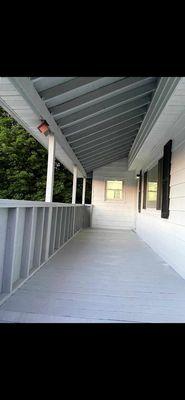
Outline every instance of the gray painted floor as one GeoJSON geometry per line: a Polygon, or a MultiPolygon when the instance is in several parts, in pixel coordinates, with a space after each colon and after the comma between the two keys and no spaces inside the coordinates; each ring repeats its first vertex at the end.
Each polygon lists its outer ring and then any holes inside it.
{"type": "Polygon", "coordinates": [[[138,322],[185,322],[185,281],[141,240],[133,231],[102,230],[88,229],[82,231],[46,264],[5,302],[0,308],[0,322],[138,322]]]}

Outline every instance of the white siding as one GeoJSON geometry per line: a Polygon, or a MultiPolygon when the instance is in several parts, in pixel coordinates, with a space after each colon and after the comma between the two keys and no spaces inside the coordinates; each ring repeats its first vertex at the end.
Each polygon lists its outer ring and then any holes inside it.
{"type": "Polygon", "coordinates": [[[135,229],[136,205],[136,184],[135,173],[132,171],[128,171],[128,165],[126,158],[96,169],[93,173],[92,196],[93,211],[92,216],[92,227],[95,228],[127,229],[135,229]],[[105,200],[105,184],[106,180],[112,180],[110,179],[120,180],[124,181],[123,197],[122,201],[109,201],[105,200]]]}
{"type": "MultiPolygon", "coordinates": [[[[137,213],[136,230],[140,237],[144,240],[176,270],[179,274],[185,278],[185,142],[182,141],[180,146],[177,147],[177,142],[174,137],[172,151],[171,175],[170,186],[170,214],[168,219],[162,219],[160,211],[144,210],[138,215],[137,213]]],[[[185,130],[184,132],[184,139],[185,137],[185,130]]]]}

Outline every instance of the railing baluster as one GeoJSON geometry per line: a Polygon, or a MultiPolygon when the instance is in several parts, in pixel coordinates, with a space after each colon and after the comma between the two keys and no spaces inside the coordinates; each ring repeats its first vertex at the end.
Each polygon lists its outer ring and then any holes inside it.
{"type": "Polygon", "coordinates": [[[73,206],[73,215],[72,228],[72,235],[74,235],[75,231],[75,206],[73,206]]]}
{"type": "Polygon", "coordinates": [[[49,255],[50,257],[53,253],[54,243],[55,234],[56,220],[56,207],[53,207],[52,212],[51,230],[50,235],[50,240],[49,251],[49,255]]]}
{"type": "Polygon", "coordinates": [[[77,232],[78,228],[78,207],[76,207],[76,219],[75,230],[75,234],[77,232]]]}
{"type": "Polygon", "coordinates": [[[33,265],[33,258],[34,250],[35,238],[36,226],[37,212],[37,208],[33,207],[33,208],[26,208],[25,219],[24,233],[23,242],[22,261],[21,264],[21,272],[20,274],[21,278],[27,278],[29,274],[29,271],[32,269],[33,265]]]}
{"type": "Polygon", "coordinates": [[[64,243],[67,241],[68,224],[68,215],[69,215],[68,211],[68,207],[66,207],[65,223],[65,228],[64,243]]]}
{"type": "Polygon", "coordinates": [[[61,221],[61,207],[58,207],[57,220],[56,230],[55,245],[54,249],[56,250],[58,249],[60,244],[59,245],[60,237],[61,221]]]}
{"type": "Polygon", "coordinates": [[[73,235],[73,226],[74,212],[74,207],[71,207],[71,220],[70,233],[70,237],[74,236],[73,235]]]}
{"type": "Polygon", "coordinates": [[[49,256],[50,244],[51,231],[52,219],[52,215],[53,211],[52,207],[50,207],[46,210],[48,210],[47,214],[46,229],[46,234],[45,249],[43,249],[43,258],[46,260],[48,260],[49,256]]]}
{"type": "Polygon", "coordinates": [[[79,229],[79,207],[77,207],[77,232],[79,229]]]}
{"type": "Polygon", "coordinates": [[[61,207],[61,216],[60,221],[59,236],[59,243],[58,241],[59,245],[58,247],[61,247],[62,237],[62,230],[63,216],[63,209],[65,208],[61,207]]]}
{"type": "Polygon", "coordinates": [[[31,236],[30,243],[29,260],[29,273],[33,267],[34,251],[35,242],[36,230],[37,215],[37,211],[38,211],[36,207],[33,207],[32,219],[32,223],[31,236]]]}
{"type": "Polygon", "coordinates": [[[67,206],[67,210],[66,225],[66,241],[68,241],[69,226],[70,212],[69,206],[68,208],[67,206]]]}
{"type": "Polygon", "coordinates": [[[44,223],[44,213],[45,209],[44,208],[40,208],[38,209],[37,218],[37,222],[35,239],[33,263],[33,267],[35,268],[39,266],[40,265],[42,248],[43,227],[44,223]]]}
{"type": "Polygon", "coordinates": [[[23,216],[25,211],[21,208],[13,208],[9,210],[8,215],[7,228],[6,241],[6,245],[4,263],[3,278],[2,291],[6,293],[10,293],[13,287],[13,283],[20,277],[20,273],[21,259],[22,249],[24,218],[23,216]]]}
{"type": "Polygon", "coordinates": [[[70,238],[70,232],[71,224],[72,212],[71,214],[72,207],[69,207],[69,212],[68,227],[68,241],[70,238]]]}
{"type": "Polygon", "coordinates": [[[66,242],[68,237],[68,225],[69,211],[68,212],[69,208],[67,206],[66,208],[66,212],[65,227],[65,241],[63,242],[66,242]]]}
{"type": "Polygon", "coordinates": [[[47,236],[48,222],[49,212],[49,208],[47,207],[45,207],[44,212],[44,216],[43,233],[42,242],[41,259],[41,263],[43,263],[46,259],[46,250],[47,236]]]}
{"type": "Polygon", "coordinates": [[[70,231],[70,237],[74,236],[73,235],[73,226],[74,212],[74,207],[71,207],[71,216],[70,231]]]}
{"type": "Polygon", "coordinates": [[[16,212],[17,216],[16,221],[16,225],[15,229],[16,229],[15,235],[14,250],[14,258],[13,273],[12,284],[16,283],[21,277],[21,263],[22,259],[23,241],[24,234],[25,216],[25,208],[17,208],[16,212]]]}
{"type": "Polygon", "coordinates": [[[68,226],[68,241],[70,238],[70,234],[71,220],[72,215],[71,214],[72,207],[69,207],[69,211],[68,226]]]}
{"type": "Polygon", "coordinates": [[[58,211],[58,207],[56,207],[55,210],[55,219],[54,224],[53,237],[53,241],[52,254],[54,253],[55,247],[55,242],[57,227],[57,223],[58,211]]]}
{"type": "Polygon", "coordinates": [[[2,286],[2,292],[6,293],[10,293],[12,289],[12,284],[13,284],[12,280],[13,276],[13,265],[14,251],[14,247],[16,220],[16,208],[11,208],[13,209],[9,209],[8,214],[7,228],[6,237],[6,243],[4,259],[3,279],[2,286]]]}
{"type": "Polygon", "coordinates": [[[7,228],[8,214],[8,209],[4,208],[5,209],[0,209],[0,294],[2,291],[3,277],[4,259],[6,244],[7,246],[6,239],[7,228]]]}
{"type": "Polygon", "coordinates": [[[67,209],[65,206],[63,209],[63,215],[62,230],[62,246],[65,242],[65,240],[66,226],[67,210],[67,209]]]}

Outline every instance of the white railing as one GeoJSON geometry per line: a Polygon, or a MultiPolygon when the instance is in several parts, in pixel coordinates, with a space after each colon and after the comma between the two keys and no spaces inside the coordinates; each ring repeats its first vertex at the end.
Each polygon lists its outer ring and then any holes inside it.
{"type": "Polygon", "coordinates": [[[3,200],[0,200],[0,303],[20,286],[37,270],[53,256],[56,252],[59,249],[73,237],[79,230],[90,226],[91,214],[91,205],[77,205],[58,203],[52,203],[15,200],[3,200]]]}

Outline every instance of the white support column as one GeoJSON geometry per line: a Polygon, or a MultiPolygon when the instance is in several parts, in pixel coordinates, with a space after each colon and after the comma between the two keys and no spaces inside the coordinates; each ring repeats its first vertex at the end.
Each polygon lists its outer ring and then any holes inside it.
{"type": "Polygon", "coordinates": [[[46,193],[45,200],[47,202],[52,202],[53,196],[53,191],[54,177],[54,173],[55,155],[55,139],[54,134],[50,133],[49,132],[48,139],[48,156],[47,175],[46,193]]]}
{"type": "Polygon", "coordinates": [[[73,177],[73,181],[72,196],[72,204],[75,204],[76,202],[76,196],[77,180],[77,175],[78,171],[77,166],[74,166],[73,177]]]}
{"type": "Polygon", "coordinates": [[[86,178],[83,178],[83,184],[82,199],[82,204],[85,204],[85,199],[86,185],[86,178]]]}

